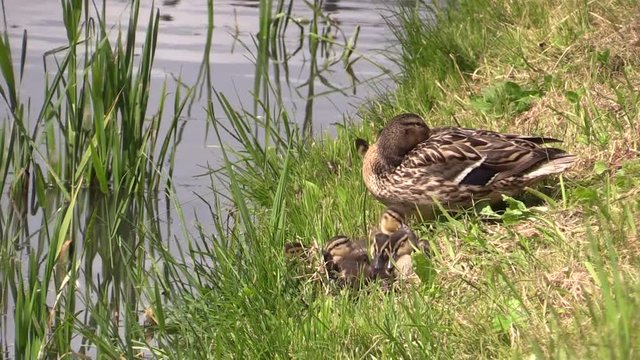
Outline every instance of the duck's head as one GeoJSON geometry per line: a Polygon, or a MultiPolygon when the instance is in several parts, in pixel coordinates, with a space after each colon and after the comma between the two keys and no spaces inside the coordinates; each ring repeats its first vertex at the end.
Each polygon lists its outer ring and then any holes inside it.
{"type": "Polygon", "coordinates": [[[404,224],[404,214],[402,211],[391,208],[387,208],[382,215],[380,219],[380,231],[385,234],[389,235],[399,230],[404,224]]]}
{"type": "Polygon", "coordinates": [[[383,128],[378,137],[377,142],[377,146],[380,157],[389,165],[395,167],[399,165],[406,154],[414,148],[418,144],[424,141],[430,137],[430,129],[419,115],[411,113],[405,113],[396,116],[383,128]]]}
{"type": "Polygon", "coordinates": [[[345,257],[349,255],[353,250],[353,244],[350,239],[343,235],[339,235],[333,237],[329,239],[323,251],[323,255],[325,262],[345,257]]]}
{"type": "Polygon", "coordinates": [[[330,238],[322,252],[323,258],[324,263],[326,268],[329,273],[334,272],[339,272],[339,268],[337,262],[348,253],[348,249],[350,241],[347,237],[340,235],[330,238]]]}
{"type": "Polygon", "coordinates": [[[417,241],[415,234],[409,230],[402,229],[389,236],[389,241],[390,253],[389,258],[386,264],[386,272],[390,274],[393,272],[396,262],[403,256],[411,255],[415,248],[415,244],[417,241]]]}
{"type": "Polygon", "coordinates": [[[391,257],[395,260],[401,257],[406,255],[410,255],[414,250],[415,246],[417,242],[417,238],[413,232],[406,230],[402,230],[395,233],[390,236],[389,241],[391,249],[391,257]]]}

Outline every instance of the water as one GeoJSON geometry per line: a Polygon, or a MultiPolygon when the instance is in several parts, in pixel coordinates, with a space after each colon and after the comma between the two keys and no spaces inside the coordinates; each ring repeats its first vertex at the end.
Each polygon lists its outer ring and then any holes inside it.
{"type": "MultiPolygon", "coordinates": [[[[355,115],[356,108],[366,99],[391,86],[390,74],[397,70],[387,55],[393,48],[393,37],[381,16],[388,14],[389,1],[380,0],[324,1],[322,9],[326,18],[319,26],[335,38],[336,43],[345,43],[354,33],[357,25],[360,29],[355,53],[350,59],[361,58],[353,64],[352,74],[346,70],[340,58],[342,48],[336,45],[328,49],[318,61],[319,71],[325,82],[317,76],[311,76],[310,65],[312,61],[307,41],[308,21],[314,15],[310,5],[302,1],[294,1],[292,16],[301,21],[303,32],[290,22],[286,35],[279,44],[282,56],[269,62],[270,76],[278,79],[285,107],[301,126],[307,118],[313,125],[313,133],[333,132],[335,124],[355,115]],[[284,62],[282,54],[287,54],[288,59],[284,62]],[[314,95],[309,99],[311,85],[314,95]]],[[[258,30],[259,0],[215,0],[214,5],[214,26],[212,51],[210,55],[213,85],[216,91],[223,93],[239,108],[252,109],[255,67],[253,61],[255,52],[254,37],[258,30]]],[[[25,0],[9,0],[4,3],[14,59],[18,61],[23,32],[27,30],[28,42],[25,72],[21,87],[22,99],[30,98],[32,118],[42,104],[45,75],[55,73],[56,55],[50,52],[67,43],[60,1],[25,0]]],[[[162,83],[167,79],[170,89],[175,88],[175,79],[180,78],[183,83],[193,85],[196,81],[203,57],[207,27],[207,5],[205,1],[186,0],[164,0],[158,7],[162,16],[154,65],[152,99],[149,108],[155,112],[162,83]]],[[[178,201],[182,204],[187,226],[193,225],[196,217],[207,226],[208,206],[198,198],[213,198],[209,177],[200,175],[220,165],[219,145],[211,127],[207,125],[204,101],[196,101],[187,116],[180,120],[182,140],[177,149],[173,180],[178,201]]],[[[109,1],[107,7],[107,22],[113,26],[114,37],[119,26],[126,28],[129,10],[127,1],[109,1]]],[[[174,252],[180,251],[170,234],[182,232],[171,209],[160,206],[157,214],[167,226],[162,231],[167,237],[168,247],[174,252]]],[[[141,7],[138,42],[143,42],[147,17],[151,9],[152,1],[145,1],[141,7]]],[[[99,250],[86,250],[87,268],[104,269],[99,250]]],[[[94,284],[106,275],[98,271],[85,271],[80,278],[91,278],[94,284]]],[[[42,224],[41,214],[28,218],[29,228],[36,231],[42,224]]],[[[5,345],[13,343],[12,334],[1,333],[5,345]]],[[[0,105],[0,119],[9,119],[6,109],[0,105]]],[[[12,324],[12,315],[10,310],[2,324],[12,324]]],[[[84,301],[95,302],[95,295],[87,294],[84,301]]],[[[216,108],[216,117],[223,118],[223,112],[216,108]]],[[[2,209],[11,206],[1,200],[2,209]]],[[[89,199],[85,209],[91,209],[89,199]]]]}
{"type": "MultiPolygon", "coordinates": [[[[312,118],[314,132],[334,131],[332,124],[343,122],[343,113],[352,116],[356,108],[365,98],[376,95],[376,91],[390,85],[388,73],[395,71],[394,65],[385,55],[392,43],[392,36],[381,17],[388,13],[390,2],[382,0],[333,1],[324,1],[323,11],[343,34],[333,30],[337,43],[353,35],[356,26],[361,27],[355,55],[363,57],[353,65],[353,73],[358,81],[353,79],[339,62],[320,74],[342,92],[328,87],[317,78],[313,79],[315,94],[320,94],[313,99],[312,118]]],[[[255,51],[253,38],[258,30],[258,1],[246,0],[223,0],[214,2],[214,28],[211,58],[214,88],[229,97],[235,105],[251,108],[255,66],[252,61],[255,51]]],[[[207,5],[205,1],[185,0],[164,0],[159,7],[162,18],[155,61],[155,79],[159,85],[167,78],[180,77],[185,84],[195,84],[203,54],[207,24],[207,5]]],[[[61,7],[59,1],[9,0],[5,5],[14,57],[17,61],[23,30],[28,32],[28,48],[25,75],[22,84],[22,95],[31,98],[32,104],[42,104],[44,60],[51,72],[55,65],[52,55],[43,60],[43,54],[67,43],[62,19],[61,7]]],[[[181,201],[188,203],[196,198],[191,192],[206,192],[209,181],[206,177],[197,177],[208,164],[215,168],[220,159],[211,129],[207,127],[203,104],[195,103],[188,118],[182,119],[184,127],[183,140],[178,148],[174,181],[181,201]]],[[[280,72],[284,102],[290,112],[301,125],[307,115],[305,109],[307,102],[310,57],[306,41],[300,45],[300,30],[290,23],[284,43],[289,53],[293,53],[301,45],[296,54],[287,61],[288,76],[284,78],[283,65],[271,60],[269,67],[272,75],[277,66],[280,72]]],[[[120,23],[126,28],[128,9],[126,1],[112,2],[107,5],[107,20],[115,26],[120,23]]],[[[302,1],[296,1],[291,15],[304,21],[310,19],[313,13],[309,5],[302,1]]],[[[146,29],[146,15],[142,15],[140,23],[138,41],[144,41],[142,34],[146,29]]],[[[148,14],[152,3],[146,0],[140,10],[140,14],[148,14]]],[[[194,209],[188,209],[187,215],[202,210],[199,205],[194,209]]],[[[339,56],[341,49],[336,45],[333,56],[339,56]]],[[[157,108],[152,98],[150,109],[157,108]]],[[[156,86],[156,100],[160,86],[156,86]]]]}

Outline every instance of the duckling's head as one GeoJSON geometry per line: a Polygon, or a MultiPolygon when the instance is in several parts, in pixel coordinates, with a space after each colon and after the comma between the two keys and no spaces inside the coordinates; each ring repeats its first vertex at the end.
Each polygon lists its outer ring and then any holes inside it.
{"type": "Polygon", "coordinates": [[[394,268],[395,263],[402,257],[406,255],[411,255],[414,249],[414,245],[416,238],[412,231],[404,230],[400,230],[389,236],[389,240],[390,254],[386,263],[386,271],[390,273],[394,268]]]}
{"type": "Polygon", "coordinates": [[[410,255],[414,250],[415,244],[417,243],[417,239],[414,233],[410,231],[406,230],[396,232],[389,237],[389,241],[393,257],[395,259],[405,255],[410,255]]]}
{"type": "Polygon", "coordinates": [[[357,278],[363,276],[366,278],[372,277],[370,270],[370,260],[365,247],[357,242],[349,239],[345,236],[339,235],[330,239],[323,250],[323,257],[325,268],[330,278],[357,278]]]}
{"type": "Polygon", "coordinates": [[[379,154],[383,161],[393,167],[397,167],[402,161],[405,155],[417,145],[430,137],[430,129],[419,115],[411,113],[405,113],[396,116],[383,128],[378,137],[377,142],[377,146],[379,154]]]}
{"type": "Polygon", "coordinates": [[[380,231],[385,234],[389,235],[399,230],[404,224],[404,215],[402,211],[399,211],[392,208],[387,208],[380,218],[380,231]]]}
{"type": "Polygon", "coordinates": [[[323,251],[323,256],[326,261],[347,256],[349,255],[353,248],[353,244],[351,240],[345,236],[341,235],[333,237],[329,239],[323,251]]]}
{"type": "Polygon", "coordinates": [[[376,275],[384,271],[386,265],[389,261],[390,256],[391,252],[390,244],[389,240],[390,236],[384,233],[380,232],[375,234],[374,239],[374,247],[373,270],[376,275]]]}
{"type": "Polygon", "coordinates": [[[299,242],[291,242],[285,244],[284,249],[285,257],[291,259],[298,258],[302,257],[305,251],[305,248],[303,244],[299,242]]]}
{"type": "Polygon", "coordinates": [[[364,156],[368,150],[369,146],[369,143],[365,140],[361,138],[357,138],[355,141],[355,146],[357,151],[359,155],[364,156]]]}
{"type": "Polygon", "coordinates": [[[322,252],[324,264],[326,269],[329,274],[341,272],[337,263],[341,257],[345,255],[348,244],[350,241],[347,237],[340,235],[330,238],[322,252]]]}
{"type": "Polygon", "coordinates": [[[340,264],[350,261],[353,261],[359,263],[368,264],[369,260],[364,247],[356,243],[345,236],[339,235],[330,239],[323,250],[323,259],[328,271],[340,271],[340,264]]]}

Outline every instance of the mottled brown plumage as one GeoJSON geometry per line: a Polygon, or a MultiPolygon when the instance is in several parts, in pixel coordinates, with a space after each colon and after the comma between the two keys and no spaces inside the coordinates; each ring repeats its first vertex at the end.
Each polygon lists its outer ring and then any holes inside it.
{"type": "Polygon", "coordinates": [[[526,187],[548,176],[562,173],[574,163],[576,157],[556,148],[548,148],[541,145],[560,141],[552,138],[506,134],[489,131],[450,127],[429,129],[422,118],[415,114],[401,114],[392,119],[381,132],[376,142],[366,151],[363,163],[363,178],[368,189],[377,199],[392,209],[405,214],[417,207],[426,212],[431,211],[436,200],[446,208],[467,207],[480,200],[499,200],[502,194],[513,195],[520,192],[526,187]]]}
{"type": "Polygon", "coordinates": [[[323,256],[325,267],[330,278],[339,280],[349,285],[355,285],[368,280],[374,277],[370,264],[370,260],[365,246],[344,236],[339,235],[330,239],[323,250],[323,256]]]}

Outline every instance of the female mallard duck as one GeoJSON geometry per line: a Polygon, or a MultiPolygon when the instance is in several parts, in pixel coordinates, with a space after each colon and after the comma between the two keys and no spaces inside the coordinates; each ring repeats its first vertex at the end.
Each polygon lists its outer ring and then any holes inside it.
{"type": "Polygon", "coordinates": [[[326,270],[330,279],[336,279],[350,285],[356,285],[363,281],[367,281],[374,277],[372,269],[370,265],[370,260],[365,246],[342,235],[338,235],[330,239],[322,252],[326,270]]]}
{"type": "Polygon", "coordinates": [[[480,200],[500,200],[502,194],[513,195],[521,192],[524,188],[548,176],[562,173],[574,163],[576,157],[556,148],[548,148],[540,145],[560,140],[542,137],[504,134],[490,131],[448,127],[430,129],[421,117],[415,114],[408,113],[394,117],[379,134],[377,141],[367,149],[363,162],[363,177],[368,190],[380,201],[389,207],[405,213],[417,207],[427,215],[437,201],[446,208],[467,207],[480,200]]]}

